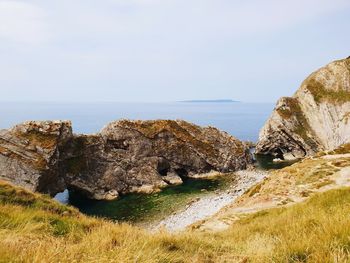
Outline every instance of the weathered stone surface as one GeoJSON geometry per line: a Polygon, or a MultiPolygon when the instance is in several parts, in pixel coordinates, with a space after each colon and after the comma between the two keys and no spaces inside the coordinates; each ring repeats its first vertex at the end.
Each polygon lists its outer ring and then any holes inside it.
{"type": "Polygon", "coordinates": [[[67,185],[80,191],[85,191],[88,196],[95,198],[94,193],[103,191],[107,193],[112,190],[122,194],[133,192],[142,192],[149,193],[171,184],[178,184],[182,182],[181,177],[190,177],[196,174],[212,171],[227,172],[243,169],[252,161],[246,147],[240,141],[225,133],[211,127],[202,128],[184,121],[159,120],[155,121],[136,121],[122,120],[107,124],[99,134],[92,136],[81,135],[76,137],[67,150],[66,165],[67,170],[65,171],[67,185]]]}
{"type": "Polygon", "coordinates": [[[72,129],[70,121],[45,121],[41,122],[35,121],[30,121],[18,125],[9,130],[0,130],[0,179],[7,180],[31,190],[52,194],[54,194],[65,189],[64,179],[59,175],[60,159],[60,151],[68,140],[72,138],[72,129]]]}
{"type": "Polygon", "coordinates": [[[169,185],[182,183],[182,177],[190,177],[213,171],[223,172],[229,172],[245,168],[252,160],[247,147],[243,143],[226,133],[211,127],[202,128],[184,121],[161,120],[155,121],[137,121],[121,120],[107,125],[100,133],[93,135],[72,135],[70,122],[32,122],[21,124],[10,130],[1,132],[0,151],[1,155],[0,160],[1,178],[33,190],[53,194],[65,188],[74,189],[93,199],[115,199],[121,194],[132,192],[140,192],[151,193],[169,185]]]}
{"type": "Polygon", "coordinates": [[[341,145],[350,141],[350,59],[345,59],[333,62],[311,74],[302,84],[292,98],[284,97],[279,100],[271,116],[261,131],[256,149],[256,153],[261,154],[270,154],[283,159],[287,159],[298,158],[314,154],[319,151],[326,150],[331,150],[341,145]]]}
{"type": "Polygon", "coordinates": [[[167,184],[172,185],[180,185],[184,182],[183,181],[179,175],[174,172],[169,172],[167,175],[163,176],[162,175],[163,182],[164,180],[167,184]]]}

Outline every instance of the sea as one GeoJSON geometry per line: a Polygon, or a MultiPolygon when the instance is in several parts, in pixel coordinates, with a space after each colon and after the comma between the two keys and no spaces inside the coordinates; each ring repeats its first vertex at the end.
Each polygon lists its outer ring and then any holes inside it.
{"type": "MultiPolygon", "coordinates": [[[[73,125],[73,132],[78,133],[91,134],[100,131],[103,126],[112,121],[123,119],[137,119],[141,120],[154,119],[182,119],[203,126],[214,126],[232,135],[241,140],[257,142],[259,131],[273,110],[274,105],[270,103],[217,102],[194,102],[144,103],[121,103],[117,102],[99,103],[80,103],[6,102],[0,103],[0,128],[9,128],[18,123],[29,120],[71,120],[73,125]]],[[[226,183],[227,178],[223,177],[213,180],[202,180],[186,179],[182,185],[168,187],[161,192],[148,195],[140,194],[129,194],[121,197],[117,200],[111,201],[98,201],[88,199],[78,193],[67,190],[56,195],[55,199],[62,203],[74,206],[83,213],[116,221],[124,221],[139,224],[153,220],[162,216],[168,216],[191,200],[204,194],[213,192],[223,187],[226,183]]],[[[256,162],[264,169],[277,169],[276,164],[269,159],[256,162]]]]}
{"type": "Polygon", "coordinates": [[[258,138],[259,131],[273,110],[274,104],[270,103],[219,102],[193,102],[144,103],[109,102],[99,103],[74,103],[42,102],[0,102],[0,128],[6,129],[18,123],[29,120],[71,120],[73,125],[73,131],[76,133],[90,134],[98,132],[109,122],[121,119],[146,120],[149,119],[182,119],[196,124],[202,126],[214,126],[242,140],[246,140],[255,142],[258,138]]]}

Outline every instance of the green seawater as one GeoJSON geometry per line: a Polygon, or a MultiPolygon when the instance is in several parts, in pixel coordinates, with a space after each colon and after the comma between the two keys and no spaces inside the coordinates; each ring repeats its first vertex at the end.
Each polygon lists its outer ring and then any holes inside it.
{"type": "Polygon", "coordinates": [[[255,155],[256,162],[255,165],[258,168],[256,169],[266,170],[281,169],[291,165],[299,161],[299,160],[284,161],[278,162],[273,162],[274,157],[266,155],[255,155]]]}
{"type": "Polygon", "coordinates": [[[82,212],[86,214],[110,219],[116,221],[126,221],[134,223],[145,223],[168,216],[195,199],[221,189],[222,190],[229,186],[234,179],[230,173],[225,175],[211,179],[186,179],[182,185],[166,187],[161,192],[152,194],[128,194],[112,201],[98,201],[85,198],[77,193],[73,192],[69,192],[69,203],[77,208],[82,212]]]}
{"type": "MultiPolygon", "coordinates": [[[[137,224],[146,224],[153,221],[162,219],[183,208],[189,203],[196,200],[198,198],[214,192],[214,191],[227,189],[230,185],[234,184],[234,178],[233,174],[227,174],[211,179],[185,179],[182,185],[166,187],[160,193],[146,194],[128,194],[120,197],[119,199],[111,201],[100,201],[88,199],[75,192],[69,192],[69,203],[79,209],[82,213],[121,222],[129,222],[137,224]]],[[[273,162],[273,158],[268,156],[255,156],[257,169],[265,170],[278,169],[291,165],[296,162],[273,162]]]]}

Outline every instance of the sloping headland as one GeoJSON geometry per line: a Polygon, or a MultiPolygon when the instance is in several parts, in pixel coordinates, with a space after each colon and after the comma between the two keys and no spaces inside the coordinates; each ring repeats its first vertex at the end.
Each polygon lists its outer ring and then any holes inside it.
{"type": "Polygon", "coordinates": [[[257,154],[270,154],[282,159],[287,159],[302,158],[306,156],[310,156],[320,151],[335,149],[341,145],[350,141],[350,127],[349,123],[350,113],[350,58],[337,60],[314,72],[303,82],[293,97],[284,97],[279,100],[271,116],[261,131],[256,149],[257,154]]]}

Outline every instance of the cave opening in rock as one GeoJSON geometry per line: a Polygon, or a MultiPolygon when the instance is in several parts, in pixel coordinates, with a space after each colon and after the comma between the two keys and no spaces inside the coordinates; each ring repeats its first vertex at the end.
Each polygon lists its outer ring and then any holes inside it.
{"type": "Polygon", "coordinates": [[[61,203],[65,204],[69,204],[69,191],[70,190],[66,189],[62,192],[57,193],[54,197],[54,199],[61,203]]]}
{"type": "Polygon", "coordinates": [[[158,169],[158,173],[162,176],[166,176],[168,174],[169,170],[168,168],[163,168],[165,169],[158,169]]]}
{"type": "Polygon", "coordinates": [[[160,159],[158,162],[157,169],[158,173],[162,176],[166,176],[170,170],[170,165],[168,161],[164,159],[160,159]]]}
{"type": "Polygon", "coordinates": [[[184,168],[177,168],[179,169],[175,169],[175,171],[181,178],[188,177],[188,171],[184,168]]]}
{"type": "Polygon", "coordinates": [[[284,160],[284,158],[283,151],[279,148],[275,151],[274,155],[275,157],[280,159],[283,160],[284,160]]]}

